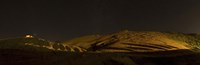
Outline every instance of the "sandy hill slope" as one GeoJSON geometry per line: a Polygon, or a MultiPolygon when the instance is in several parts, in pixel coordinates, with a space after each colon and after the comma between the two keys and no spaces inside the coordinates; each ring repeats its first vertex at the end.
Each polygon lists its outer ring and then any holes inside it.
{"type": "Polygon", "coordinates": [[[127,31],[123,31],[111,34],[106,35],[102,35],[99,37],[91,36],[81,37],[81,39],[73,39],[73,41],[71,42],[64,42],[64,44],[68,44],[77,45],[81,47],[85,48],[90,51],[110,52],[149,52],[162,51],[179,50],[195,50],[195,51],[200,48],[199,47],[200,42],[196,35],[192,35],[181,33],[163,32],[156,32],[138,31],[140,32],[134,31],[129,31],[125,30],[127,31]]]}
{"type": "Polygon", "coordinates": [[[71,39],[71,40],[64,41],[63,44],[66,45],[64,44],[69,45],[78,46],[86,49],[90,47],[94,42],[95,44],[95,41],[99,39],[101,36],[99,35],[85,35],[87,36],[83,36],[71,39]]]}

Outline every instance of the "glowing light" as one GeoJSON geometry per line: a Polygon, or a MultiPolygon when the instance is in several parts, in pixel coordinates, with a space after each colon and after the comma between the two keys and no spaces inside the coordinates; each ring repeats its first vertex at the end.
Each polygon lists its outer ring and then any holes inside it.
{"type": "Polygon", "coordinates": [[[25,38],[33,38],[33,36],[31,35],[26,35],[25,38]]]}

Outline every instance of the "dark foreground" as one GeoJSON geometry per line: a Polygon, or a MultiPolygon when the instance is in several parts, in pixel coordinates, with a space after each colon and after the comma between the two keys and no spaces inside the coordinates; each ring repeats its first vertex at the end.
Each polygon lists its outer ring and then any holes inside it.
{"type": "Polygon", "coordinates": [[[200,53],[196,53],[189,51],[184,50],[176,51],[163,52],[145,53],[96,53],[90,52],[84,53],[66,52],[54,52],[56,51],[49,52],[45,52],[27,51],[17,50],[7,49],[4,49],[0,50],[0,65],[200,65],[200,53]]]}

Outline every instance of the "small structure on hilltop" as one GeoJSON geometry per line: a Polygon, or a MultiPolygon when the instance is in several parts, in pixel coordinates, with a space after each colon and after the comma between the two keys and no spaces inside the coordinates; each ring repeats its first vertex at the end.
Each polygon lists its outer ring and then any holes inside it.
{"type": "Polygon", "coordinates": [[[25,34],[25,38],[34,38],[33,35],[27,34],[26,36],[25,34]]]}

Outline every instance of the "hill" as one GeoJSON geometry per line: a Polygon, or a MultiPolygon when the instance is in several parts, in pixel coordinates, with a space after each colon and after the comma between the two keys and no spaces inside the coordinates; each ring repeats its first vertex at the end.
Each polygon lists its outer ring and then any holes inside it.
{"type": "Polygon", "coordinates": [[[47,40],[39,38],[18,38],[6,39],[0,40],[0,65],[200,65],[199,39],[199,35],[197,34],[190,34],[170,32],[163,32],[131,31],[120,31],[122,32],[117,32],[112,34],[104,35],[91,35],[80,37],[63,42],[54,42],[47,40]]]}
{"type": "Polygon", "coordinates": [[[64,44],[77,46],[87,49],[88,48],[92,45],[91,44],[95,43],[93,42],[95,41],[101,37],[101,35],[85,35],[87,36],[83,36],[79,37],[69,40],[62,42],[64,44]]]}
{"type": "Polygon", "coordinates": [[[90,51],[110,52],[151,52],[162,51],[179,50],[188,50],[195,51],[199,49],[199,45],[200,43],[199,39],[196,36],[188,34],[171,32],[156,32],[138,31],[140,32],[134,31],[123,31],[115,33],[106,35],[102,35],[99,37],[92,37],[88,36],[84,37],[79,37],[82,39],[73,39],[73,41],[71,42],[64,42],[64,44],[68,44],[77,45],[81,47],[83,47],[90,51]],[[84,41],[87,40],[86,42],[84,41]]]}
{"type": "Polygon", "coordinates": [[[37,51],[47,52],[56,51],[62,51],[77,52],[81,52],[85,51],[85,50],[77,46],[65,45],[64,45],[60,43],[54,42],[39,38],[11,38],[13,39],[8,39],[0,40],[0,49],[16,49],[21,50],[32,51],[30,50],[34,51],[32,50],[37,51]]]}

